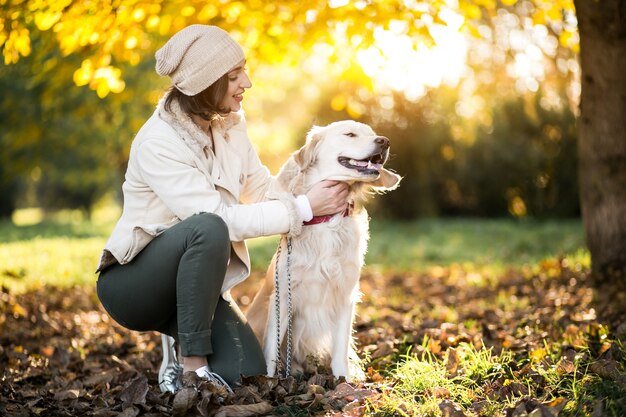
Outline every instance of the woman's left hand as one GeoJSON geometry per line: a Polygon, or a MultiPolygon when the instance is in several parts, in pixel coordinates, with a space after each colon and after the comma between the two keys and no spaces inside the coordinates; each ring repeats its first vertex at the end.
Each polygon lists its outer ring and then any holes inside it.
{"type": "Polygon", "coordinates": [[[348,206],[349,187],[347,183],[333,180],[326,180],[318,183],[312,187],[306,195],[309,201],[314,216],[319,216],[335,214],[344,211],[348,206]]]}

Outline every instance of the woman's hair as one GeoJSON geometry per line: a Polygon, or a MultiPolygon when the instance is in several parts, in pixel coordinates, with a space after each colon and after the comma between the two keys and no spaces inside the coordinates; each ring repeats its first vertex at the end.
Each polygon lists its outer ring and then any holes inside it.
{"type": "Polygon", "coordinates": [[[221,114],[225,114],[229,112],[229,108],[220,107],[220,104],[226,93],[228,88],[228,74],[225,74],[207,88],[196,95],[188,96],[183,93],[173,85],[169,89],[166,94],[164,105],[165,111],[170,111],[172,101],[176,100],[184,112],[189,115],[197,115],[206,120],[212,120],[221,114]]]}

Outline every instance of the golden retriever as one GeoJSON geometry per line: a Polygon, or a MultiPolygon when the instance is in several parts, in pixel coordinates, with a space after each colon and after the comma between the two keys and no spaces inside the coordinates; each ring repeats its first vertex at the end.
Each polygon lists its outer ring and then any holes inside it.
{"type": "Polygon", "coordinates": [[[304,225],[300,235],[292,239],[290,256],[287,247],[287,239],[283,237],[280,244],[279,275],[275,277],[277,255],[272,258],[264,284],[255,297],[247,313],[247,318],[264,349],[268,375],[273,376],[281,358],[285,358],[287,347],[286,335],[290,316],[292,320],[292,333],[291,360],[293,372],[315,372],[318,365],[329,367],[335,377],[344,376],[348,381],[363,377],[352,339],[355,306],[360,297],[359,280],[369,237],[368,214],[362,205],[369,194],[395,189],[402,177],[382,167],[389,155],[389,139],[376,134],[368,125],[349,120],[336,122],[324,127],[313,127],[308,134],[306,143],[288,159],[277,176],[277,185],[281,190],[295,195],[304,194],[317,182],[328,179],[345,181],[350,184],[350,199],[353,204],[352,211],[315,219],[311,225],[304,225]],[[275,278],[278,279],[280,311],[277,311],[275,278]],[[292,306],[287,305],[289,292],[292,306]],[[277,315],[281,325],[278,330],[277,315]]]}

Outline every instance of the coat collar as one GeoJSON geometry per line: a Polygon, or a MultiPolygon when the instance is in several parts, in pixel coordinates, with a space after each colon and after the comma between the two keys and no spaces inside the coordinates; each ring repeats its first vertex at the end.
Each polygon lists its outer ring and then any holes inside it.
{"type": "MultiPolygon", "coordinates": [[[[164,100],[160,100],[157,106],[157,112],[160,118],[174,128],[188,147],[198,156],[202,156],[205,147],[212,147],[211,138],[194,122],[190,116],[181,109],[179,104],[176,100],[172,100],[169,111],[164,108],[164,100]]],[[[211,122],[211,126],[214,136],[217,134],[224,138],[228,142],[228,130],[237,124],[241,122],[242,118],[241,114],[233,112],[224,117],[219,117],[211,122]]]]}

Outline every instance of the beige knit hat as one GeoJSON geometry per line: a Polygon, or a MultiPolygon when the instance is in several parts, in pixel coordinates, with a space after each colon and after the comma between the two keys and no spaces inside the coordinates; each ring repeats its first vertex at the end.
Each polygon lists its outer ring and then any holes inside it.
{"type": "Polygon", "coordinates": [[[241,47],[227,32],[216,26],[194,24],[182,29],[170,38],[165,45],[156,52],[156,72],[162,76],[168,75],[176,87],[184,94],[190,96],[196,95],[207,88],[246,58],[241,47]]]}

